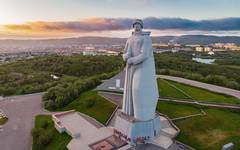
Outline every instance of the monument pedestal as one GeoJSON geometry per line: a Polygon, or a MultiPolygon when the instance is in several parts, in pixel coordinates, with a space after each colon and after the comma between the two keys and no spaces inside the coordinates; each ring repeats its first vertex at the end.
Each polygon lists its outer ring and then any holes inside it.
{"type": "Polygon", "coordinates": [[[136,120],[133,116],[129,116],[120,111],[118,111],[117,114],[114,127],[115,128],[114,133],[115,135],[128,142],[129,144],[134,145],[148,143],[152,143],[152,142],[160,133],[161,129],[160,120],[160,116],[156,114],[154,118],[150,120],[144,121],[136,120]]]}

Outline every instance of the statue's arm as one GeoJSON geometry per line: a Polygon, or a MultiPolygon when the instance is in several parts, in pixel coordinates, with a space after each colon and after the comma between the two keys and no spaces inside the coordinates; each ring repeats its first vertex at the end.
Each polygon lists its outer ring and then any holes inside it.
{"type": "Polygon", "coordinates": [[[129,49],[129,45],[127,40],[123,53],[123,55],[122,56],[124,61],[128,61],[126,60],[130,57],[130,53],[128,49],[129,49]]]}
{"type": "Polygon", "coordinates": [[[145,38],[142,45],[141,49],[141,53],[137,56],[129,58],[129,61],[133,63],[132,64],[136,65],[143,62],[144,61],[149,57],[149,53],[151,48],[152,48],[152,42],[150,37],[146,38],[145,38]]]}

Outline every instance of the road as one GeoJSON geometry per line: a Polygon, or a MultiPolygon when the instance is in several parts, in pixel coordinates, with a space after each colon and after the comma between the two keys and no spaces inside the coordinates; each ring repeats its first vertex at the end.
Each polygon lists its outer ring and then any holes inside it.
{"type": "Polygon", "coordinates": [[[196,81],[183,78],[170,76],[162,75],[157,75],[157,78],[160,78],[174,81],[182,83],[193,86],[209,90],[209,91],[218,92],[216,93],[221,93],[233,96],[240,99],[240,91],[232,89],[219,86],[205,83],[200,82],[196,81]]]}
{"type": "Polygon", "coordinates": [[[32,143],[31,130],[34,124],[34,118],[37,114],[44,113],[44,111],[42,107],[41,100],[42,93],[36,93],[38,94],[33,94],[18,96],[7,97],[0,101],[0,109],[4,111],[4,112],[8,117],[8,121],[7,123],[3,125],[3,130],[0,134],[0,149],[3,150],[30,150],[31,148],[32,143]]]}
{"type": "Polygon", "coordinates": [[[110,101],[116,105],[119,105],[117,106],[122,107],[122,98],[123,100],[122,94],[105,92],[99,92],[99,95],[110,101]]]}

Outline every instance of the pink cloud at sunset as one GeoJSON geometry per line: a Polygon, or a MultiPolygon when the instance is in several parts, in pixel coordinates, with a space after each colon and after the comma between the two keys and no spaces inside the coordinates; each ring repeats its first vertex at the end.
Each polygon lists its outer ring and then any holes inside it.
{"type": "MultiPolygon", "coordinates": [[[[51,21],[53,22],[44,21],[28,22],[21,24],[10,24],[2,25],[0,29],[0,34],[7,36],[12,35],[18,36],[33,37],[61,37],[84,36],[109,36],[113,37],[116,36],[125,37],[129,35],[129,31],[131,28],[132,21],[135,20],[132,18],[89,18],[76,21],[51,21]]],[[[146,30],[154,31],[154,36],[163,35],[173,35],[196,34],[219,35],[231,35],[239,36],[240,26],[240,18],[229,18],[206,20],[193,20],[178,18],[163,18],[149,17],[143,19],[146,30]]]]}

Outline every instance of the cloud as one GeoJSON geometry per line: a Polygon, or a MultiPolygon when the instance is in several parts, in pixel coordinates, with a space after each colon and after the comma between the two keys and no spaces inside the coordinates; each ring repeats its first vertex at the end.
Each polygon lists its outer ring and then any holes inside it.
{"type": "MultiPolygon", "coordinates": [[[[130,29],[134,19],[130,18],[89,18],[91,19],[86,19],[78,21],[70,21],[48,22],[30,22],[22,24],[11,24],[3,26],[4,29],[10,32],[18,31],[19,32],[63,32],[67,33],[80,32],[85,32],[108,31],[114,31],[130,29]]],[[[143,19],[144,23],[144,27],[148,29],[159,30],[171,30],[194,31],[229,31],[240,30],[240,18],[228,18],[208,20],[198,20],[198,21],[186,19],[178,18],[163,18],[149,17],[143,19]]]]}
{"type": "Polygon", "coordinates": [[[71,21],[63,22],[65,21],[59,22],[30,22],[23,24],[14,24],[4,25],[4,29],[11,31],[17,30],[26,31],[35,31],[42,32],[47,31],[47,32],[51,31],[70,32],[87,32],[96,31],[115,30],[120,30],[129,29],[129,24],[131,24],[132,20],[133,19],[122,18],[124,19],[118,19],[100,18],[90,18],[92,19],[88,19],[77,21],[71,21]]]}
{"type": "Polygon", "coordinates": [[[152,29],[161,29],[159,30],[168,29],[187,30],[192,30],[211,31],[225,31],[236,30],[240,30],[240,18],[225,18],[221,19],[205,20],[195,21],[186,19],[178,18],[157,18],[151,17],[153,18],[148,18],[144,19],[146,27],[152,29]]]}

